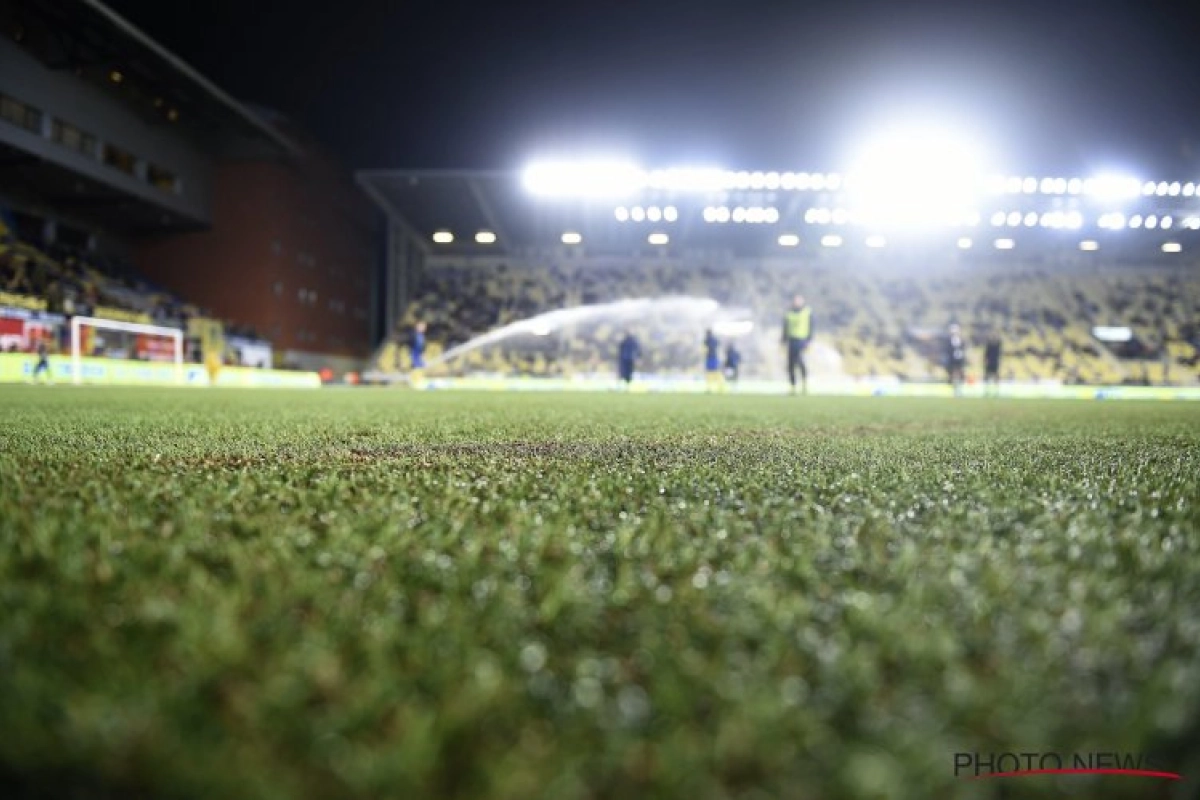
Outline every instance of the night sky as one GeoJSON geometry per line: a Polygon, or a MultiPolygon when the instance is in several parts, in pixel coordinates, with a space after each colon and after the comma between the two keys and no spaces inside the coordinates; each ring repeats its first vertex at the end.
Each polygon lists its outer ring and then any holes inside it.
{"type": "Polygon", "coordinates": [[[755,0],[494,2],[372,0],[316,3],[299,0],[221,0],[189,4],[148,0],[110,0],[110,5],[238,98],[277,109],[300,123],[354,167],[517,167],[536,155],[599,152],[629,156],[648,166],[703,164],[734,169],[840,169],[847,142],[890,122],[915,116],[951,121],[981,135],[1008,170],[1080,175],[1114,168],[1153,178],[1200,179],[1200,3],[1162,0],[1023,0],[760,2],[755,0]]]}

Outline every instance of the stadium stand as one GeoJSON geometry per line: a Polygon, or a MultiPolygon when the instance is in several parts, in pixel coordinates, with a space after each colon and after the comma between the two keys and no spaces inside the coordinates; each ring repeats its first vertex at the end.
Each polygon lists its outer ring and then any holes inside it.
{"type": "MultiPolygon", "coordinates": [[[[1147,383],[1195,383],[1200,376],[1196,323],[1200,316],[1200,281],[1193,270],[1155,267],[1096,269],[981,267],[947,269],[922,275],[895,275],[865,267],[849,272],[827,264],[807,265],[799,278],[793,265],[767,261],[754,267],[724,269],[652,263],[634,263],[582,269],[557,266],[449,266],[428,270],[397,326],[397,333],[380,351],[375,367],[383,372],[404,368],[403,335],[417,319],[428,322],[432,356],[489,330],[559,308],[630,298],[693,295],[751,309],[757,324],[774,332],[790,293],[803,290],[818,311],[819,335],[841,355],[844,372],[849,377],[892,377],[909,381],[941,380],[940,336],[951,321],[961,324],[972,346],[970,368],[975,377],[982,373],[982,343],[990,331],[999,331],[1006,346],[1002,374],[1005,380],[1098,384],[1147,383]],[[1111,348],[1093,335],[1093,327],[1113,325],[1129,326],[1135,347],[1111,348]]],[[[591,350],[553,350],[535,355],[498,348],[473,352],[449,369],[509,374],[550,375],[609,368],[619,331],[609,330],[593,339],[591,350]]],[[[665,364],[694,362],[699,340],[650,342],[646,369],[651,372],[665,364]]]]}

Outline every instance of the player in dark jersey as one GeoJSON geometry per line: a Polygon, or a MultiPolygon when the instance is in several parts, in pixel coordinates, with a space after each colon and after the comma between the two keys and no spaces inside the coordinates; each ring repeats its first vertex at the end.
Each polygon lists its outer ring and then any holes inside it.
{"type": "Polygon", "coordinates": [[[984,351],[985,373],[985,389],[990,396],[999,396],[1000,372],[1000,364],[1002,352],[1002,344],[998,333],[992,332],[986,341],[984,351]]]}
{"type": "Polygon", "coordinates": [[[631,332],[627,331],[618,348],[618,376],[620,381],[624,383],[627,389],[631,386],[637,361],[641,354],[641,349],[638,341],[631,332]]]}
{"type": "Polygon", "coordinates": [[[45,373],[46,381],[50,383],[51,377],[51,373],[48,358],[48,348],[45,338],[37,340],[36,351],[38,358],[32,374],[32,379],[35,383],[41,373],[45,373]]]}
{"type": "Polygon", "coordinates": [[[736,387],[739,375],[741,359],[742,357],[735,344],[731,342],[727,347],[726,351],[725,366],[725,373],[726,379],[732,386],[736,387]]]}
{"type": "Polygon", "coordinates": [[[425,382],[424,372],[426,365],[424,356],[426,347],[426,322],[418,321],[414,326],[409,342],[411,365],[410,383],[413,388],[424,388],[425,382]]]}
{"type": "Polygon", "coordinates": [[[720,343],[710,328],[705,333],[704,343],[705,353],[705,369],[707,392],[721,392],[723,381],[723,377],[721,373],[720,348],[720,343]]]}
{"type": "Polygon", "coordinates": [[[961,396],[965,374],[966,352],[966,345],[961,335],[961,330],[958,324],[953,323],[949,326],[946,344],[946,365],[955,396],[961,396]]]}

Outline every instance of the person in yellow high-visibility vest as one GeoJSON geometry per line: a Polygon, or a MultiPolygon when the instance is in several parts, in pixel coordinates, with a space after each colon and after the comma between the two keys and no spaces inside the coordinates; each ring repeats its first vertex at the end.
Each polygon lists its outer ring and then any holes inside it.
{"type": "Polygon", "coordinates": [[[807,395],[807,370],[804,355],[813,333],[812,309],[807,304],[803,295],[796,295],[793,299],[792,309],[784,316],[782,342],[787,346],[788,372],[793,395],[797,393],[797,370],[800,375],[802,392],[807,395]]]}

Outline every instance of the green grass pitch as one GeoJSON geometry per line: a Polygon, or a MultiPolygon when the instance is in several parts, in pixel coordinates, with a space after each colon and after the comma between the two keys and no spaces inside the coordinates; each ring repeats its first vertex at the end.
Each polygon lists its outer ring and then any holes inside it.
{"type": "Polygon", "coordinates": [[[669,396],[80,389],[0,387],[0,794],[63,798],[636,798],[799,798],[1177,797],[1182,785],[1137,778],[1041,778],[1012,783],[955,779],[954,752],[1141,751],[1197,780],[1200,766],[1200,404],[669,396]]]}

